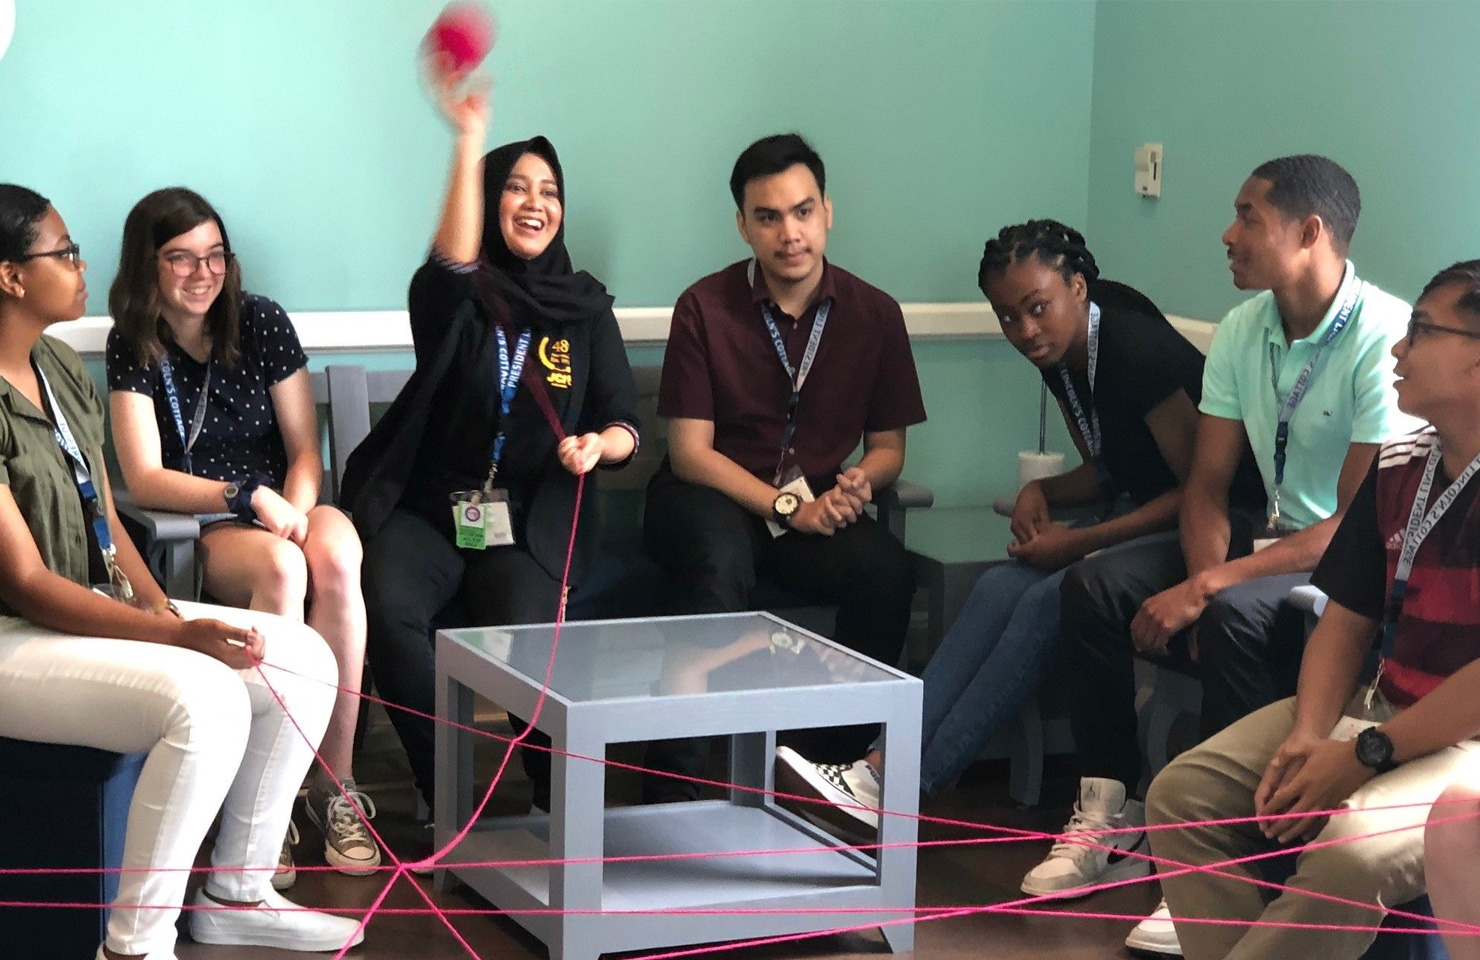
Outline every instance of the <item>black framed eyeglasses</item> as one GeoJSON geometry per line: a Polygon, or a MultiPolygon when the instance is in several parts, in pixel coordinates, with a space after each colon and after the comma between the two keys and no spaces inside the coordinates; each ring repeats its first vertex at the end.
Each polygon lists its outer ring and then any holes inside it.
{"type": "Polygon", "coordinates": [[[202,258],[186,251],[176,251],[164,255],[164,259],[176,277],[185,278],[194,274],[203,261],[211,274],[219,276],[224,274],[234,255],[228,251],[212,251],[202,258]]]}
{"type": "Polygon", "coordinates": [[[1407,342],[1410,347],[1421,339],[1420,334],[1432,334],[1447,333],[1475,340],[1480,340],[1480,333],[1460,328],[1451,327],[1411,318],[1407,328],[1407,342]]]}
{"type": "Polygon", "coordinates": [[[55,258],[69,261],[74,268],[81,262],[80,247],[77,243],[73,242],[62,248],[55,250],[32,253],[16,258],[14,262],[22,263],[41,258],[55,258]]]}

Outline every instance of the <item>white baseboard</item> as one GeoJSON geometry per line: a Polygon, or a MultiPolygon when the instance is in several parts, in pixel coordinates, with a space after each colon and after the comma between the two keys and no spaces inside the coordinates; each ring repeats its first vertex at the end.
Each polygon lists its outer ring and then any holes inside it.
{"type": "MultiPolygon", "coordinates": [[[[398,352],[412,350],[408,316],[405,310],[386,311],[293,312],[290,317],[306,352],[398,352]]],[[[945,339],[998,338],[1003,335],[992,311],[985,302],[902,304],[907,330],[912,339],[945,339]]],[[[615,311],[625,342],[631,345],[661,345],[666,342],[672,313],[669,307],[619,308],[615,311]]],[[[86,357],[101,357],[112,322],[110,317],[88,317],[56,327],[50,332],[86,357]]],[[[1180,317],[1169,317],[1173,325],[1205,353],[1217,324],[1180,317]]]]}

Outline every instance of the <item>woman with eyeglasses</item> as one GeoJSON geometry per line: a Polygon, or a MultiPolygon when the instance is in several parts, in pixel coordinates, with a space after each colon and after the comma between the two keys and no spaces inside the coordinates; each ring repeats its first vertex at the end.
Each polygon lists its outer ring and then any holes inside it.
{"type": "Polygon", "coordinates": [[[149,753],[131,800],[117,893],[97,960],[162,960],[173,957],[177,919],[197,852],[218,811],[222,814],[207,879],[195,897],[189,925],[197,942],[325,952],[362,937],[356,920],[299,908],[275,893],[269,883],[297,791],[333,709],[334,658],[320,637],[302,623],[270,614],[167,600],[117,520],[104,463],[104,408],[77,353],[44,333],[54,324],[79,319],[86,305],[85,264],[60,215],[43,196],[23,187],[0,183],[0,737],[85,746],[121,753],[149,753]]]}
{"type": "MultiPolygon", "coordinates": [[[[266,297],[245,292],[223,219],[201,195],[179,187],[155,191],[138,202],[125,221],[119,267],[108,300],[115,325],[108,339],[106,363],[115,450],[130,494],[141,507],[200,515],[204,592],[224,603],[304,620],[327,640],[338,661],[340,686],[359,690],[365,650],[365,606],[360,586],[361,545],[352,523],[336,507],[318,504],[323,464],[307,359],[284,308],[266,297]]],[[[381,863],[381,852],[360,816],[374,817],[374,803],[354,785],[351,762],[359,699],[341,691],[320,751],[334,776],[315,765],[310,778],[306,814],[324,834],[326,862],[349,875],[366,875],[381,863]]],[[[285,890],[296,877],[290,846],[297,831],[290,825],[273,885],[285,890]]]]}

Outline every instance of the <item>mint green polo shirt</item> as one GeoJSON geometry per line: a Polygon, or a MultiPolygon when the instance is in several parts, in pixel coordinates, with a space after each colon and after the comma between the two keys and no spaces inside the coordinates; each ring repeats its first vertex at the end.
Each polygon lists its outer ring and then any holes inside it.
{"type": "Polygon", "coordinates": [[[1397,410],[1391,348],[1404,335],[1411,310],[1409,304],[1357,278],[1352,264],[1348,261],[1342,285],[1324,319],[1309,336],[1287,344],[1275,297],[1267,290],[1231,310],[1219,325],[1206,361],[1200,410],[1203,414],[1243,422],[1271,504],[1274,496],[1274,442],[1280,409],[1306,363],[1319,350],[1319,358],[1306,393],[1291,420],[1284,479],[1280,500],[1283,523],[1300,529],[1332,516],[1336,510],[1338,478],[1350,443],[1375,443],[1419,429],[1421,423],[1397,410]],[[1321,343],[1353,284],[1359,285],[1357,303],[1348,324],[1324,350],[1321,343]],[[1278,374],[1278,393],[1271,381],[1271,345],[1278,374]]]}

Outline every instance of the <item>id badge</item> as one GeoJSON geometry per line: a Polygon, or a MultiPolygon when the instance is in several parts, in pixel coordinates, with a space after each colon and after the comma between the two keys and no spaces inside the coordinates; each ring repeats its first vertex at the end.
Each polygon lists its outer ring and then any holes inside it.
{"type": "Polygon", "coordinates": [[[1256,553],[1296,531],[1287,528],[1275,521],[1271,520],[1263,527],[1254,533],[1252,545],[1252,551],[1256,553]]]}
{"type": "Polygon", "coordinates": [[[1378,725],[1381,721],[1363,719],[1347,716],[1343,716],[1334,727],[1328,739],[1344,742],[1352,740],[1364,730],[1378,725]]]}
{"type": "Polygon", "coordinates": [[[513,545],[515,541],[506,491],[496,490],[487,497],[476,491],[464,491],[453,494],[453,515],[456,545],[460,548],[480,550],[495,546],[513,545]]]}
{"type": "MultiPolygon", "coordinates": [[[[799,467],[794,466],[783,475],[783,483],[779,486],[779,490],[784,493],[791,493],[797,496],[802,502],[807,503],[814,501],[815,497],[799,467]]],[[[773,538],[777,538],[791,530],[776,523],[774,519],[767,519],[766,524],[773,538]]]]}

